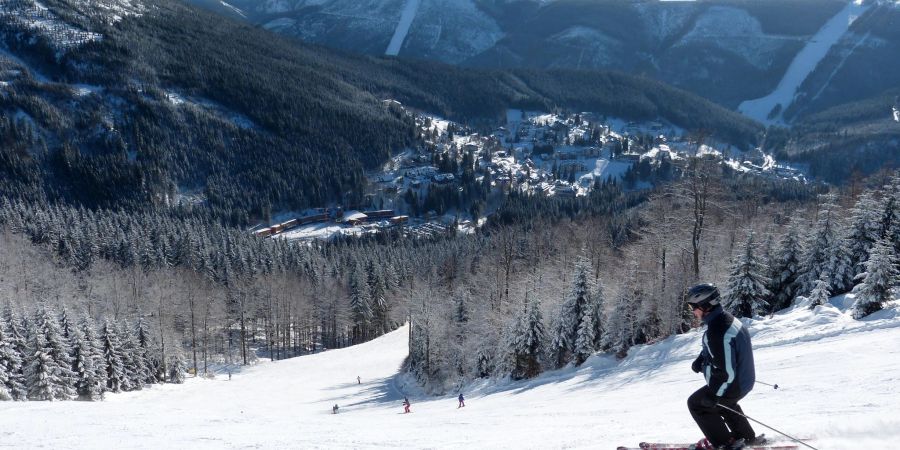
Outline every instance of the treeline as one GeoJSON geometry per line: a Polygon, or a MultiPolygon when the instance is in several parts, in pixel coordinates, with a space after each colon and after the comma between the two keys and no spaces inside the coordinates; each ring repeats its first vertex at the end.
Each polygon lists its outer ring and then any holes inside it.
{"type": "Polygon", "coordinates": [[[165,341],[153,331],[143,317],[139,317],[133,327],[126,319],[119,322],[106,320],[98,324],[86,315],[75,321],[64,308],[58,313],[43,305],[20,318],[8,303],[0,319],[0,400],[85,400],[89,401],[102,399],[105,393],[139,390],[146,386],[163,382],[182,383],[187,372],[179,346],[166,348],[165,341]]]}
{"type": "Polygon", "coordinates": [[[884,168],[895,168],[900,166],[900,125],[892,121],[891,109],[900,94],[895,88],[868,99],[844,104],[804,118],[789,129],[769,128],[764,146],[779,159],[809,164],[811,176],[831,183],[841,183],[871,175],[884,168]]]}
{"type": "Polygon", "coordinates": [[[689,170],[683,180],[654,192],[649,201],[637,208],[640,218],[628,232],[631,239],[617,247],[607,218],[558,223],[554,229],[519,229],[497,233],[478,255],[452,255],[453,264],[466,267],[491,259],[487,275],[476,271],[451,272],[454,277],[451,285],[445,268],[425,280],[424,292],[411,302],[412,327],[409,368],[430,390],[445,391],[465,379],[508,375],[515,379],[535,376],[542,371],[580,363],[598,352],[623,357],[633,345],[651,343],[691,328],[693,317],[683,304],[682,293],[696,282],[715,282],[723,292],[725,307],[739,317],[761,317],[794,305],[813,307],[823,304],[828,297],[851,291],[856,294],[853,317],[862,318],[882,308],[899,282],[896,255],[900,250],[900,177],[870,180],[870,188],[861,194],[830,194],[817,198],[781,199],[777,195],[762,203],[758,197],[735,195],[733,189],[741,181],[726,179],[707,166],[702,170],[689,170]]]}
{"type": "MultiPolygon", "coordinates": [[[[755,179],[724,172],[714,158],[693,159],[678,182],[639,196],[624,193],[612,183],[577,201],[538,197],[512,197],[491,224],[475,235],[448,234],[428,239],[407,239],[391,234],[305,245],[278,239],[259,239],[240,229],[222,226],[208,216],[120,212],[3,201],[1,209],[0,303],[15,309],[75,310],[95,323],[147,320],[150,335],[167,348],[158,358],[170,367],[178,353],[185,355],[185,366],[201,374],[228,360],[245,364],[260,356],[278,359],[364,342],[411,320],[409,368],[429,390],[441,391],[466,379],[484,376],[527,377],[548,369],[582,361],[599,350],[624,355],[630,347],[684,331],[690,323],[679,294],[698,279],[720,284],[738,315],[765,314],[796,302],[801,295],[816,303],[824,291],[834,294],[858,287],[859,315],[878,309],[895,277],[885,263],[884,248],[898,249],[897,180],[872,180],[872,190],[857,199],[847,196],[817,203],[810,194],[754,196],[755,179]],[[839,216],[833,203],[857,205],[849,219],[839,216]],[[770,294],[728,287],[762,285],[770,294]],[[744,274],[760,283],[741,283],[736,276],[744,274]],[[532,218],[519,224],[514,214],[532,218]]],[[[801,192],[792,183],[782,182],[782,190],[801,192]]]]}

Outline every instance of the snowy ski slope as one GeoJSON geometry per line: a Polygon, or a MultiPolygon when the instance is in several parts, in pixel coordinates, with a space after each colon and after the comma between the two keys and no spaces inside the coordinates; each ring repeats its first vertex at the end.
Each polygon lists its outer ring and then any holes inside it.
{"type": "MultiPolygon", "coordinates": [[[[162,449],[305,448],[565,448],[608,449],[645,440],[693,441],[700,437],[685,408],[685,398],[703,382],[688,366],[699,349],[699,331],[673,337],[654,345],[636,347],[623,361],[596,355],[581,367],[553,371],[529,382],[483,381],[464,388],[467,406],[458,410],[454,392],[442,397],[425,397],[397,372],[408,350],[406,326],[386,336],[360,346],[271,363],[262,363],[228,380],[189,380],[186,384],[157,386],[140,392],[109,395],[104,402],[0,402],[0,448],[162,449]],[[400,402],[405,392],[411,398],[412,414],[403,415],[400,402]],[[340,414],[331,415],[331,405],[339,404],[340,414]]],[[[780,384],[778,391],[760,384],[742,403],[747,414],[784,431],[815,439],[811,443],[821,449],[891,448],[900,436],[900,306],[898,302],[862,321],[854,321],[846,310],[853,298],[839,297],[816,311],[800,308],[749,322],[753,336],[759,381],[780,384]]],[[[757,425],[757,432],[775,433],[757,425]]]]}

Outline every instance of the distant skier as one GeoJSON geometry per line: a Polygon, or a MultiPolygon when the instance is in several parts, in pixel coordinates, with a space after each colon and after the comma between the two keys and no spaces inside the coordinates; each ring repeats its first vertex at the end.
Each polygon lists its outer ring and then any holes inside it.
{"type": "Polygon", "coordinates": [[[703,372],[707,383],[689,397],[687,404],[692,416],[706,437],[693,447],[700,449],[741,449],[744,445],[757,443],[755,433],[738,403],[752,388],[755,382],[755,370],[749,333],[742,323],[724,310],[720,304],[719,290],[711,284],[699,284],[688,291],[686,301],[692,308],[694,316],[702,321],[707,327],[702,340],[703,346],[701,353],[692,364],[692,370],[697,373],[703,372]],[[725,406],[739,413],[732,412],[718,405],[725,406]]]}
{"type": "Polygon", "coordinates": [[[361,384],[361,378],[359,375],[357,378],[358,384],[361,384]]]}
{"type": "Polygon", "coordinates": [[[336,404],[332,407],[333,414],[337,414],[339,409],[338,405],[336,404]]]}
{"type": "Polygon", "coordinates": [[[404,407],[404,413],[410,413],[410,403],[408,399],[409,398],[404,397],[403,405],[404,407]]]}
{"type": "Polygon", "coordinates": [[[465,407],[464,398],[463,394],[461,392],[458,397],[458,403],[459,401],[458,408],[465,407]]]}

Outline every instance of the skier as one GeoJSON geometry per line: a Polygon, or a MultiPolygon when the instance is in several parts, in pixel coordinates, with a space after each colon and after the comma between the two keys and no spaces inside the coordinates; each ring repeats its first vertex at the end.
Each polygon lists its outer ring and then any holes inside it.
{"type": "Polygon", "coordinates": [[[464,397],[462,393],[460,393],[458,397],[459,405],[458,403],[458,408],[464,407],[465,405],[464,401],[464,397]]]}
{"type": "Polygon", "coordinates": [[[336,404],[332,407],[333,414],[337,414],[339,409],[338,405],[336,404]]]}
{"type": "Polygon", "coordinates": [[[359,376],[357,377],[358,383],[359,384],[361,384],[361,377],[359,376]]]}
{"type": "Polygon", "coordinates": [[[408,399],[409,398],[404,397],[403,405],[404,407],[404,413],[410,413],[410,403],[408,399]]]}
{"type": "Polygon", "coordinates": [[[686,302],[692,307],[694,316],[708,326],[703,337],[703,349],[691,366],[695,373],[703,372],[707,383],[688,398],[687,404],[693,418],[706,437],[695,445],[695,449],[739,449],[748,444],[759,444],[754,431],[738,403],[752,388],[755,382],[755,372],[750,337],[748,332],[741,322],[725,311],[720,304],[720,294],[718,288],[709,284],[700,284],[687,291],[686,302]],[[741,414],[739,414],[718,406],[723,405],[741,414]]]}

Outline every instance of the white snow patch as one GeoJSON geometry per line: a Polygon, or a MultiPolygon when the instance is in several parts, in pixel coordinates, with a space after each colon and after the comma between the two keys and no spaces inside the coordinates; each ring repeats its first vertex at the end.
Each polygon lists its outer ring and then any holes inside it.
{"type": "Polygon", "coordinates": [[[239,8],[232,5],[224,1],[220,1],[221,5],[227,8],[237,14],[243,18],[247,17],[245,12],[239,8]]]}
{"type": "Polygon", "coordinates": [[[847,31],[854,20],[869,8],[868,4],[847,3],[849,4],[834,16],[810,39],[806,45],[794,58],[775,90],[767,96],[757,99],[745,101],[738,108],[741,113],[762,123],[773,124],[781,122],[781,113],[791,105],[798,89],[802,83],[847,31]],[[769,119],[770,114],[778,105],[782,106],[780,112],[769,119]]]}
{"type": "Polygon", "coordinates": [[[385,52],[386,55],[393,56],[397,56],[408,33],[413,20],[415,17],[422,0],[407,0],[401,15],[400,20],[397,26],[390,42],[385,52]]]}

